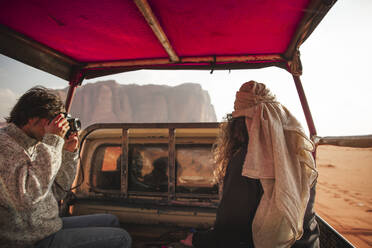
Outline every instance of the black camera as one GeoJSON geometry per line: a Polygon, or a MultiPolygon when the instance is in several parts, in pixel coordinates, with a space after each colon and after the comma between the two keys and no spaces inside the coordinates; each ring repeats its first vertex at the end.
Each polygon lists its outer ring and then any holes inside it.
{"type": "Polygon", "coordinates": [[[79,119],[71,117],[72,116],[67,113],[64,113],[65,117],[69,124],[69,128],[70,127],[66,134],[66,138],[67,138],[73,133],[77,132],[81,130],[81,123],[79,119]]]}

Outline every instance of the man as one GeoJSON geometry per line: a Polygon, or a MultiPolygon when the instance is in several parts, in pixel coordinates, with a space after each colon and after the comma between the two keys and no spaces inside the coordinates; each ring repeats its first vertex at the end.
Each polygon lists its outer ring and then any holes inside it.
{"type": "Polygon", "coordinates": [[[119,228],[119,221],[114,215],[94,215],[69,217],[59,218],[57,201],[61,200],[70,188],[75,176],[78,159],[78,138],[76,133],[71,134],[67,139],[65,136],[69,128],[69,124],[64,116],[65,109],[61,100],[55,95],[43,87],[34,87],[25,93],[17,102],[7,119],[8,125],[0,130],[0,247],[131,247],[131,238],[125,230],[119,228]]]}

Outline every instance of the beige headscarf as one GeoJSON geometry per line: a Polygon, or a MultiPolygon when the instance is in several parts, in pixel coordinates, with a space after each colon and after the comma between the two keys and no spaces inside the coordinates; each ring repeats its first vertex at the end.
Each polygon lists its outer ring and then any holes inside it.
{"type": "Polygon", "coordinates": [[[292,114],[283,106],[277,102],[265,85],[254,81],[249,81],[241,86],[240,90],[236,94],[233,117],[246,117],[246,122],[249,139],[248,149],[241,175],[251,178],[260,179],[264,192],[254,218],[252,228],[255,247],[270,247],[289,247],[297,240],[301,238],[303,231],[303,220],[310,193],[310,189],[315,181],[317,176],[314,160],[311,153],[315,146],[306,136],[300,124],[292,114]]]}

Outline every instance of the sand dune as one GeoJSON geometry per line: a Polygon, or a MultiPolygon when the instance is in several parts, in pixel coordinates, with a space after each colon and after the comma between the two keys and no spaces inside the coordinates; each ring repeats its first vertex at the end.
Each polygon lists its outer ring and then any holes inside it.
{"type": "Polygon", "coordinates": [[[372,148],[351,148],[331,146],[319,146],[317,152],[317,163],[319,174],[317,189],[317,194],[315,207],[318,214],[336,229],[340,233],[356,247],[372,247],[372,148]]]}

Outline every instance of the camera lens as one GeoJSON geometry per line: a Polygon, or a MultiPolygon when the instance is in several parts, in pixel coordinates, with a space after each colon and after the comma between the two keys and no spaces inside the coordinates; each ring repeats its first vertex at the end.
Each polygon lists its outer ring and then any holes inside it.
{"type": "Polygon", "coordinates": [[[74,131],[79,131],[81,128],[81,123],[79,119],[78,118],[74,118],[73,121],[73,127],[74,131]]]}
{"type": "Polygon", "coordinates": [[[77,132],[81,130],[81,122],[78,118],[74,118],[69,115],[70,114],[65,114],[65,117],[69,124],[70,129],[68,131],[66,135],[67,139],[71,133],[77,132]]]}

